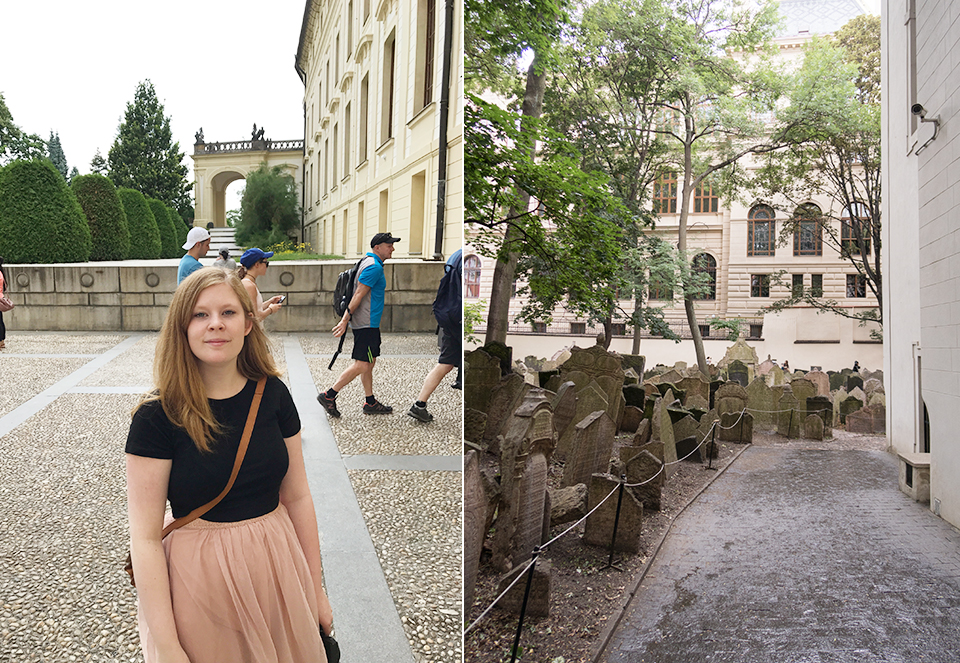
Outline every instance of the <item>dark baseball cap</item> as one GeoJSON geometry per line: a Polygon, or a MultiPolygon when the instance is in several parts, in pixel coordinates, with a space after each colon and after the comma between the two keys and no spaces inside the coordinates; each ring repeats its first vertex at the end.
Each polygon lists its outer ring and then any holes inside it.
{"type": "Polygon", "coordinates": [[[371,248],[373,248],[382,243],[390,243],[392,244],[400,241],[402,239],[394,237],[389,233],[377,233],[371,240],[370,244],[371,248]]]}

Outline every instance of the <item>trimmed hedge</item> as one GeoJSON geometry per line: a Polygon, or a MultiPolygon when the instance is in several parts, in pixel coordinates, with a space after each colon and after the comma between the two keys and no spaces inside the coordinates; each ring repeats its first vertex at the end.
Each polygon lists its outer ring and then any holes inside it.
{"type": "Polygon", "coordinates": [[[48,264],[62,262],[86,262],[91,254],[91,233],[82,209],[61,175],[47,159],[38,159],[33,161],[17,160],[0,169],[0,253],[8,263],[34,264],[48,264]]]}
{"type": "Polygon", "coordinates": [[[179,257],[178,250],[179,246],[172,221],[171,220],[167,208],[162,201],[154,198],[148,198],[147,202],[156,220],[161,240],[161,258],[174,258],[179,257]]]}
{"type": "Polygon", "coordinates": [[[140,191],[127,188],[119,188],[118,194],[125,210],[130,236],[130,248],[129,259],[153,259],[160,258],[162,247],[159,230],[156,220],[146,199],[140,191]]]}
{"type": "Polygon", "coordinates": [[[167,211],[175,229],[177,240],[175,257],[182,257],[186,252],[182,247],[186,240],[190,227],[186,225],[178,212],[171,206],[167,206],[167,211]]]}
{"type": "Polygon", "coordinates": [[[125,260],[130,250],[130,236],[126,216],[115,186],[107,177],[97,174],[90,174],[73,177],[70,186],[86,216],[92,239],[92,248],[90,256],[91,261],[125,260]]]}

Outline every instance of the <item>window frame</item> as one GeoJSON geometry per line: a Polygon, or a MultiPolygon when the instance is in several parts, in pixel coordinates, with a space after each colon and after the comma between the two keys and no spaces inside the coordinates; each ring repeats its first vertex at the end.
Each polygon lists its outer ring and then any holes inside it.
{"type": "Polygon", "coordinates": [[[653,203],[653,211],[657,214],[677,214],[677,206],[678,180],[676,171],[671,171],[662,174],[655,180],[652,199],[653,203]]]}
{"type": "Polygon", "coordinates": [[[866,298],[867,294],[867,290],[866,277],[862,274],[846,274],[846,298],[857,299],[866,298]]]}
{"type": "Polygon", "coordinates": [[[776,212],[768,205],[761,204],[753,206],[748,213],[748,237],[747,256],[775,256],[776,248],[775,234],[776,230],[776,212]],[[757,229],[762,226],[766,228],[766,248],[761,247],[758,249],[757,238],[757,229]],[[761,217],[761,213],[770,215],[761,217]]]}
{"type": "Polygon", "coordinates": [[[482,269],[482,262],[478,256],[474,255],[470,255],[465,258],[463,267],[464,277],[464,298],[473,299],[479,298],[482,269]]]}
{"type": "Polygon", "coordinates": [[[751,287],[750,294],[751,298],[770,298],[770,274],[751,274],[751,287]]]}
{"type": "Polygon", "coordinates": [[[715,301],[717,297],[717,270],[718,266],[716,258],[707,252],[703,252],[696,255],[691,262],[692,269],[697,272],[706,273],[711,276],[710,287],[710,292],[706,294],[694,297],[694,301],[715,301]],[[710,264],[705,267],[698,263],[702,257],[708,258],[712,264],[710,264]]]}
{"type": "Polygon", "coordinates": [[[822,212],[816,204],[806,203],[797,208],[794,214],[796,227],[794,231],[793,242],[793,256],[822,256],[823,241],[822,236],[822,225],[823,221],[822,212]],[[804,233],[811,235],[809,240],[813,245],[805,247],[804,233]]]}

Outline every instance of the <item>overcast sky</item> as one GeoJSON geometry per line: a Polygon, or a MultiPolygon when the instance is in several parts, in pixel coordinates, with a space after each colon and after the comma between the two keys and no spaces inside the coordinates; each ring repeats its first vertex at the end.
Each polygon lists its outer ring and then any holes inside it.
{"type": "MultiPolygon", "coordinates": [[[[195,132],[202,126],[206,141],[249,140],[253,123],[265,127],[265,137],[279,140],[303,138],[303,86],[294,68],[305,0],[283,0],[267,3],[244,0],[168,0],[164,2],[47,0],[41,2],[3,1],[3,28],[0,40],[0,89],[18,127],[47,140],[51,131],[58,132],[70,169],[76,166],[82,175],[90,172],[90,162],[98,148],[106,159],[129,102],[133,101],[138,82],[150,79],[171,123],[174,140],[178,142],[193,181],[192,154],[195,132]]],[[[231,195],[243,185],[241,181],[230,186],[231,195]]]]}

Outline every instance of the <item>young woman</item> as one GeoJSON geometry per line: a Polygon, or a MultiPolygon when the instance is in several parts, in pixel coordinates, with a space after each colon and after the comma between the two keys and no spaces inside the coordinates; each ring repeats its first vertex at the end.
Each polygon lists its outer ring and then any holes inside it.
{"type": "MultiPolygon", "coordinates": [[[[0,350],[5,349],[5,325],[3,319],[3,314],[0,310],[0,350]]],[[[3,258],[0,256],[0,295],[4,294],[6,290],[5,274],[3,268],[3,258]]]]}
{"type": "Polygon", "coordinates": [[[132,555],[139,601],[139,626],[145,662],[207,663],[246,661],[261,663],[323,663],[325,659],[319,630],[332,631],[332,611],[323,587],[317,523],[302,456],[299,417],[288,390],[280,380],[262,326],[256,323],[250,300],[235,273],[208,266],[190,275],[176,290],[158,340],[153,371],[158,390],[144,399],[135,410],[126,446],[128,505],[132,555]],[[228,482],[258,380],[265,377],[266,384],[247,451],[233,487],[212,510],[161,539],[166,500],[178,518],[216,498],[228,482]]]}
{"type": "Polygon", "coordinates": [[[282,297],[278,295],[264,302],[256,283],[256,279],[266,273],[268,265],[268,259],[273,256],[274,252],[265,252],[258,248],[250,248],[245,251],[241,258],[237,272],[252,302],[254,302],[257,319],[262,320],[280,309],[282,297]]]}

